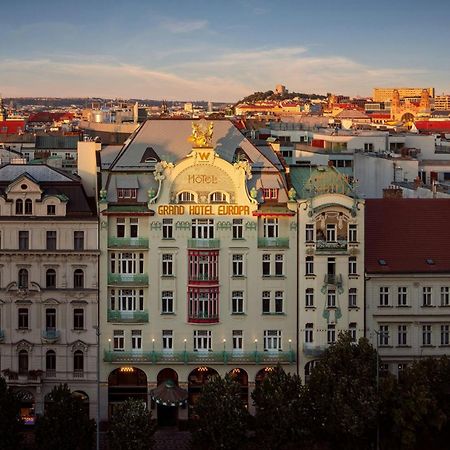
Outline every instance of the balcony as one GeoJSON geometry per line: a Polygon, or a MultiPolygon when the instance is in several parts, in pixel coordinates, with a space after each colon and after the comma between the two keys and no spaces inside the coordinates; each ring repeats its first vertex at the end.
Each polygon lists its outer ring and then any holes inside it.
{"type": "Polygon", "coordinates": [[[124,311],[112,310],[108,309],[107,318],[108,322],[125,323],[147,323],[149,320],[148,310],[136,311],[124,311]]]}
{"type": "Polygon", "coordinates": [[[328,347],[324,345],[317,345],[310,343],[304,343],[303,346],[303,351],[304,355],[308,357],[312,357],[316,358],[317,357],[321,357],[324,352],[328,347]]]}
{"type": "Polygon", "coordinates": [[[139,285],[148,285],[149,279],[148,274],[116,274],[108,273],[108,284],[118,284],[139,285]]]}
{"type": "Polygon", "coordinates": [[[289,238],[282,238],[276,237],[278,238],[258,238],[258,248],[289,248],[289,238]]]}
{"type": "Polygon", "coordinates": [[[218,277],[216,274],[215,276],[207,274],[200,274],[196,275],[189,275],[189,281],[203,281],[214,282],[218,282],[218,277]]]}
{"type": "Polygon", "coordinates": [[[54,343],[58,341],[60,337],[60,331],[53,328],[48,328],[44,330],[43,329],[41,336],[42,341],[45,343],[54,343]]]}
{"type": "Polygon", "coordinates": [[[108,247],[113,248],[148,248],[149,244],[148,238],[126,238],[110,237],[108,240],[108,247]]]}
{"type": "Polygon", "coordinates": [[[188,322],[193,323],[218,323],[219,321],[219,315],[217,314],[199,313],[197,314],[189,314],[188,318],[188,322]]]}
{"type": "Polygon", "coordinates": [[[140,352],[104,351],[104,362],[115,363],[123,364],[122,363],[175,364],[191,364],[195,365],[202,364],[229,364],[233,365],[246,364],[277,365],[275,364],[291,364],[295,362],[295,353],[292,349],[288,351],[272,352],[257,351],[236,353],[227,351],[215,352],[194,352],[180,351],[176,352],[146,351],[140,352]]]}
{"type": "Polygon", "coordinates": [[[317,240],[316,243],[316,253],[339,253],[346,252],[347,250],[347,240],[328,241],[324,240],[317,240]]]}
{"type": "Polygon", "coordinates": [[[188,239],[188,248],[195,249],[216,249],[220,248],[220,240],[218,239],[188,239]]]}
{"type": "Polygon", "coordinates": [[[324,280],[324,284],[325,286],[330,285],[335,286],[338,288],[342,288],[343,285],[342,276],[341,274],[325,274],[324,280]]]}

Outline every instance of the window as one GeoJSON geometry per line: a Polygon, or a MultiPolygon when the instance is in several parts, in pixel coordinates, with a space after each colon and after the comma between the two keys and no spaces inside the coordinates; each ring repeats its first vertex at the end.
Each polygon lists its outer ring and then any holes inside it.
{"type": "Polygon", "coordinates": [[[52,216],[56,215],[56,206],[54,205],[47,205],[47,215],[52,216]]]}
{"type": "Polygon", "coordinates": [[[307,256],[305,261],[306,265],[306,275],[313,275],[314,273],[314,257],[312,256],[307,256]]]}
{"type": "Polygon", "coordinates": [[[336,290],[332,289],[329,289],[327,293],[327,307],[330,308],[335,308],[336,306],[336,290]]]}
{"type": "Polygon", "coordinates": [[[31,215],[33,211],[33,207],[32,200],[30,199],[26,199],[24,203],[25,206],[24,210],[24,214],[27,215],[31,215]]]}
{"type": "Polygon", "coordinates": [[[126,237],[125,236],[125,219],[123,218],[117,218],[116,221],[116,236],[120,238],[126,237]]]}
{"type": "Polygon", "coordinates": [[[447,286],[443,286],[445,287],[441,287],[441,306],[450,306],[450,288],[447,286]]]}
{"type": "Polygon", "coordinates": [[[162,330],[162,346],[163,350],[172,350],[173,348],[173,330],[162,330]]]}
{"type": "Polygon", "coordinates": [[[283,254],[276,254],[275,257],[275,276],[283,276],[283,254]]]}
{"type": "Polygon", "coordinates": [[[162,291],[161,299],[162,303],[162,314],[173,314],[174,312],[174,298],[173,291],[162,291]]]}
{"type": "Polygon", "coordinates": [[[284,296],[283,291],[275,291],[275,313],[278,314],[282,314],[283,312],[283,300],[284,296]]]}
{"type": "Polygon", "coordinates": [[[139,219],[137,218],[130,218],[130,238],[138,238],[139,234],[139,219]]]}
{"type": "Polygon", "coordinates": [[[142,350],[142,331],[140,330],[132,330],[131,333],[131,346],[132,350],[142,350]]]}
{"type": "Polygon", "coordinates": [[[352,342],[356,342],[357,338],[357,324],[353,322],[351,323],[349,323],[349,332],[352,342]]]}
{"type": "Polygon", "coordinates": [[[76,308],[73,312],[73,324],[74,330],[83,330],[84,328],[84,309],[80,308],[76,308]]]}
{"type": "Polygon", "coordinates": [[[192,219],[192,226],[191,230],[192,232],[192,239],[214,239],[214,219],[192,219]]]}
{"type": "Polygon", "coordinates": [[[29,231],[19,231],[19,250],[29,250],[29,231]]]}
{"type": "Polygon", "coordinates": [[[263,221],[263,226],[264,238],[278,238],[278,218],[264,218],[263,221]]]}
{"type": "Polygon", "coordinates": [[[55,351],[49,349],[46,353],[46,359],[45,357],[46,365],[46,376],[49,377],[55,377],[56,375],[56,355],[55,351]]]}
{"type": "Polygon", "coordinates": [[[356,308],[357,306],[357,288],[349,288],[349,308],[356,308]]]}
{"type": "Polygon", "coordinates": [[[113,333],[113,347],[114,351],[124,351],[125,347],[124,340],[124,330],[114,330],[113,333]]]}
{"type": "Polygon", "coordinates": [[[172,276],[174,275],[173,268],[173,255],[171,254],[163,254],[162,257],[162,276],[172,276]]]}
{"type": "Polygon", "coordinates": [[[327,342],[328,344],[332,344],[335,343],[336,339],[336,334],[335,325],[333,324],[328,324],[327,331],[327,342]]]}
{"type": "Polygon", "coordinates": [[[278,196],[278,189],[276,188],[264,188],[262,189],[264,200],[277,200],[278,196]]]}
{"type": "Polygon", "coordinates": [[[305,238],[306,242],[313,242],[314,240],[314,224],[306,224],[305,229],[305,238]]]}
{"type": "Polygon", "coordinates": [[[46,249],[49,250],[56,250],[57,246],[57,236],[56,231],[47,231],[46,234],[46,249]]]}
{"type": "Polygon", "coordinates": [[[305,343],[312,343],[313,341],[313,323],[306,323],[305,328],[305,343]]]}
{"type": "Polygon", "coordinates": [[[28,270],[23,268],[19,270],[18,275],[18,288],[21,289],[27,289],[28,287],[28,270]]]}
{"type": "Polygon", "coordinates": [[[19,308],[18,311],[18,329],[24,330],[29,328],[29,312],[28,308],[19,308]]]}
{"type": "Polygon", "coordinates": [[[46,288],[49,289],[55,289],[56,287],[56,270],[54,269],[48,269],[46,272],[46,288]]]}
{"type": "Polygon", "coordinates": [[[84,250],[84,231],[74,231],[74,250],[84,250]]]}
{"type": "Polygon", "coordinates": [[[380,346],[388,346],[389,344],[389,326],[387,325],[380,325],[379,327],[379,331],[378,335],[379,343],[380,346]]]}
{"type": "Polygon", "coordinates": [[[271,294],[270,296],[270,291],[263,291],[262,294],[262,313],[265,314],[269,314],[270,312],[270,300],[271,294]]]}
{"type": "Polygon", "coordinates": [[[263,276],[270,276],[271,274],[271,255],[269,254],[263,254],[262,257],[262,270],[263,276]]]}
{"type": "Polygon", "coordinates": [[[352,256],[348,258],[348,271],[349,275],[357,275],[357,258],[354,256],[352,256]]]}
{"type": "Polygon", "coordinates": [[[46,330],[50,330],[51,331],[56,329],[56,309],[54,308],[47,308],[45,312],[45,318],[46,330]]]}
{"type": "Polygon", "coordinates": [[[243,331],[241,330],[232,330],[232,347],[233,351],[242,351],[243,349],[243,331]]]}
{"type": "Polygon", "coordinates": [[[308,307],[313,307],[314,305],[314,289],[312,288],[307,288],[305,291],[305,305],[308,309],[308,307]]]}
{"type": "Polygon", "coordinates": [[[441,325],[441,345],[449,345],[450,343],[450,337],[449,339],[450,333],[450,326],[447,324],[443,325],[441,325]]]}
{"type": "Polygon", "coordinates": [[[74,372],[74,376],[77,377],[83,376],[84,370],[84,355],[82,351],[78,350],[74,352],[73,361],[74,372]]]}
{"type": "Polygon", "coordinates": [[[196,281],[216,281],[218,278],[218,267],[219,255],[218,251],[189,250],[188,255],[188,263],[189,265],[188,270],[189,280],[196,281]]]}
{"type": "Polygon", "coordinates": [[[144,309],[143,302],[144,304],[144,298],[143,289],[112,289],[110,303],[111,301],[111,310],[116,310],[125,312],[128,311],[143,311],[144,309]]]}
{"type": "Polygon", "coordinates": [[[177,202],[180,203],[195,203],[195,197],[194,193],[186,191],[184,191],[177,194],[177,202]]]}
{"type": "Polygon", "coordinates": [[[264,330],[264,351],[281,351],[282,349],[282,337],[281,330],[264,330]]]}
{"type": "Polygon", "coordinates": [[[173,219],[169,219],[165,218],[167,219],[163,219],[162,226],[163,239],[173,239],[173,219]]]}
{"type": "Polygon", "coordinates": [[[22,215],[23,213],[23,200],[21,199],[17,199],[15,204],[16,208],[16,215],[22,215]]]}
{"type": "Polygon", "coordinates": [[[423,287],[423,292],[422,290],[423,298],[422,296],[423,300],[422,306],[426,307],[428,306],[432,306],[432,287],[423,287]]]}
{"type": "Polygon", "coordinates": [[[144,274],[144,253],[126,252],[112,252],[110,256],[110,269],[111,273],[126,274],[134,275],[135,274],[144,274]]]}
{"type": "Polygon", "coordinates": [[[244,259],[242,254],[233,254],[232,257],[232,276],[236,277],[237,276],[244,276],[244,264],[243,259],[244,259]]]}
{"type": "Polygon", "coordinates": [[[327,224],[326,227],[326,240],[329,242],[335,242],[336,240],[336,225],[334,224],[327,224]]]}
{"type": "Polygon", "coordinates": [[[188,313],[190,321],[218,321],[219,316],[218,313],[218,297],[219,292],[218,288],[194,288],[188,287],[189,310],[188,313]]]}
{"type": "Polygon", "coordinates": [[[398,346],[406,346],[407,344],[407,325],[399,325],[398,328],[398,346]]]}
{"type": "Polygon", "coordinates": [[[244,295],[243,291],[232,291],[232,314],[244,314],[244,295]]]}
{"type": "Polygon", "coordinates": [[[226,193],[218,191],[214,192],[213,191],[210,195],[210,202],[213,203],[227,203],[228,201],[228,197],[226,193]]]}
{"type": "Polygon", "coordinates": [[[427,324],[422,326],[422,345],[425,346],[430,346],[432,343],[432,325],[427,324]]]}
{"type": "Polygon", "coordinates": [[[194,330],[194,351],[211,351],[212,349],[212,332],[209,330],[194,330]]]}
{"type": "Polygon", "coordinates": [[[241,219],[233,219],[232,224],[232,233],[233,239],[243,239],[243,220],[241,219]]]}
{"type": "Polygon", "coordinates": [[[118,200],[136,200],[137,196],[137,189],[135,188],[118,188],[117,191],[117,196],[118,200]]]}
{"type": "Polygon", "coordinates": [[[18,363],[19,369],[18,371],[20,375],[27,375],[28,373],[28,352],[25,350],[20,350],[19,352],[18,359],[18,363]]]}
{"type": "Polygon", "coordinates": [[[84,287],[84,271],[81,269],[76,269],[74,272],[73,279],[74,289],[83,289],[84,287]]]}
{"type": "Polygon", "coordinates": [[[348,240],[353,243],[357,242],[357,225],[355,224],[349,224],[348,231],[348,240]]]}
{"type": "Polygon", "coordinates": [[[407,287],[398,287],[398,306],[408,306],[407,291],[407,287]]]}
{"type": "Polygon", "coordinates": [[[379,290],[379,306],[389,306],[389,287],[380,287],[379,290]]]}

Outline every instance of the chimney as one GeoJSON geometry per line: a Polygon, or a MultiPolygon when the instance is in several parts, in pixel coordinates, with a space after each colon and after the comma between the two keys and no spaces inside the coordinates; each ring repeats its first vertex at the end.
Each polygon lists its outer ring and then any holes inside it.
{"type": "Polygon", "coordinates": [[[391,186],[388,188],[383,189],[383,198],[386,199],[398,199],[403,198],[403,191],[401,188],[393,187],[395,186],[391,186]]]}

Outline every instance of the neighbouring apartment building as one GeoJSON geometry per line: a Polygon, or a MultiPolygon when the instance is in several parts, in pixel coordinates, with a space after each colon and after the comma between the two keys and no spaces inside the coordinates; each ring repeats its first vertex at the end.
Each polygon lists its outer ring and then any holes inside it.
{"type": "Polygon", "coordinates": [[[21,414],[26,423],[33,423],[36,414],[42,414],[47,396],[54,386],[64,382],[82,398],[93,417],[97,406],[96,389],[96,367],[97,283],[98,271],[97,216],[94,198],[88,198],[78,177],[67,174],[45,165],[10,164],[0,166],[0,369],[7,382],[18,393],[22,403],[21,414]]]}

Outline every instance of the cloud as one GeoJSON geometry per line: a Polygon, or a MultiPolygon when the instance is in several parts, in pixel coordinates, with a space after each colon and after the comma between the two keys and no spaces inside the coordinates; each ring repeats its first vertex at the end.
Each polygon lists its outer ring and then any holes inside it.
{"type": "Polygon", "coordinates": [[[166,30],[172,33],[189,33],[195,31],[201,30],[207,28],[208,24],[208,20],[189,20],[181,21],[165,19],[161,21],[161,26],[166,30]]]}

